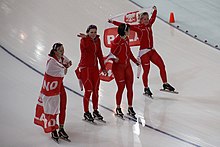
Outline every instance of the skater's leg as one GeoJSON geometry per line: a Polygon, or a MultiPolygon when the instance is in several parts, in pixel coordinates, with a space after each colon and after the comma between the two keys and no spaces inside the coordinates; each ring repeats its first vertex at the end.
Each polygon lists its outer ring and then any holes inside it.
{"type": "Polygon", "coordinates": [[[116,105],[119,106],[120,106],[122,98],[122,96],[125,86],[125,67],[121,65],[114,65],[113,63],[112,70],[112,71],[115,77],[116,85],[117,83],[117,89],[118,87],[116,94],[116,105]]]}
{"type": "Polygon", "coordinates": [[[98,109],[98,105],[99,93],[98,95],[99,91],[99,87],[100,83],[99,73],[98,69],[95,69],[93,73],[92,84],[93,82],[93,91],[92,98],[93,106],[93,110],[97,110],[98,109]]]}
{"type": "Polygon", "coordinates": [[[150,59],[152,63],[153,63],[158,67],[160,71],[160,75],[163,83],[167,83],[167,76],[166,72],[165,65],[162,58],[161,57],[156,51],[157,50],[153,50],[153,53],[150,59]]]}
{"type": "Polygon", "coordinates": [[[91,73],[90,68],[84,68],[81,70],[82,82],[85,90],[83,100],[84,112],[88,112],[89,110],[89,102],[90,98],[93,88],[92,82],[91,79],[91,75],[90,77],[91,73]]]}
{"type": "Polygon", "coordinates": [[[103,118],[99,112],[98,110],[98,106],[99,94],[98,95],[99,91],[100,80],[99,75],[99,71],[98,69],[94,69],[93,76],[92,74],[93,79],[92,77],[93,89],[92,98],[93,108],[94,112],[93,110],[93,116],[94,118],[99,120],[103,120],[103,118]]]}
{"type": "Polygon", "coordinates": [[[147,53],[142,56],[141,57],[141,62],[143,70],[143,73],[142,78],[144,87],[148,87],[148,76],[150,68],[150,61],[149,56],[150,52],[147,53]]]}
{"type": "Polygon", "coordinates": [[[60,97],[60,110],[59,119],[59,123],[60,125],[64,125],[66,114],[66,108],[67,98],[65,89],[63,85],[63,82],[61,86],[60,97]]]}
{"type": "Polygon", "coordinates": [[[125,82],[127,90],[127,94],[128,104],[129,107],[132,107],[133,97],[133,73],[131,65],[129,64],[126,69],[125,76],[125,82]]]}
{"type": "Polygon", "coordinates": [[[89,90],[85,89],[83,100],[84,112],[88,112],[89,110],[89,102],[92,91],[93,90],[89,90]]]}

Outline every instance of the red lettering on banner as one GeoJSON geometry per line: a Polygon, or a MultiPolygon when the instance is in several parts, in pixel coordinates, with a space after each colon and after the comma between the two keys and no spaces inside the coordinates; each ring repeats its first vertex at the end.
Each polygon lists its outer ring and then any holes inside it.
{"type": "Polygon", "coordinates": [[[56,120],[57,114],[52,115],[50,114],[45,114],[44,111],[41,101],[38,105],[37,103],[36,110],[34,121],[35,124],[41,126],[44,130],[45,133],[47,133],[51,132],[56,129],[58,129],[58,124],[57,126],[56,120]]]}
{"type": "Polygon", "coordinates": [[[117,32],[117,28],[115,27],[113,28],[108,28],[104,30],[104,45],[109,48],[111,47],[111,41],[113,41],[118,33],[117,32]]]}
{"type": "MultiPolygon", "coordinates": [[[[109,61],[105,63],[107,74],[108,72],[108,75],[104,75],[102,71],[102,70],[101,68],[99,72],[100,74],[100,79],[103,81],[109,82],[114,79],[114,76],[112,72],[112,63],[113,63],[110,59],[109,61]]],[[[105,57],[104,57],[105,59],[107,58],[105,57]]]]}
{"type": "Polygon", "coordinates": [[[140,11],[133,11],[135,12],[130,12],[125,15],[124,18],[124,22],[127,23],[132,23],[137,22],[137,13],[140,11]]]}
{"type": "MultiPolygon", "coordinates": [[[[117,31],[117,27],[113,27],[115,28],[108,28],[104,30],[104,45],[108,48],[112,47],[111,46],[111,43],[115,38],[118,34],[117,31]]],[[[139,46],[140,43],[137,36],[137,33],[131,30],[130,32],[129,39],[130,42],[129,43],[130,46],[139,46]]]]}
{"type": "Polygon", "coordinates": [[[44,79],[43,84],[43,89],[47,89],[45,90],[48,91],[56,89],[58,85],[58,81],[54,81],[50,83],[51,82],[46,82],[44,79]]]}

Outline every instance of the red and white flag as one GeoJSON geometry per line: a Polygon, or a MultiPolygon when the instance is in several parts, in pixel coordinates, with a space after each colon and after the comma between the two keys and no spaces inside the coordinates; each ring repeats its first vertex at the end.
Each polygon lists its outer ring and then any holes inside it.
{"type": "MultiPolygon", "coordinates": [[[[128,12],[117,15],[110,18],[112,20],[113,20],[124,23],[131,24],[138,24],[139,18],[141,13],[146,12],[148,12],[150,14],[152,6],[147,8],[139,9],[140,10],[128,12]]],[[[104,43],[105,47],[110,48],[111,46],[111,41],[113,41],[117,35],[117,26],[115,26],[112,24],[108,23],[106,26],[106,29],[104,31],[104,43]]],[[[140,43],[137,36],[137,33],[131,30],[130,32],[129,39],[130,46],[139,46],[140,43]]]]}
{"type": "Polygon", "coordinates": [[[109,59],[113,58],[115,58],[110,55],[109,55],[105,57],[104,56],[104,61],[106,69],[106,70],[108,74],[106,76],[102,71],[102,69],[99,70],[100,76],[100,80],[108,82],[112,81],[114,78],[114,76],[112,72],[112,62],[113,64],[112,60],[109,59]]]}
{"type": "Polygon", "coordinates": [[[62,83],[63,77],[54,77],[49,75],[45,73],[40,95],[38,99],[38,103],[36,107],[36,111],[34,121],[35,124],[41,126],[44,130],[45,133],[48,133],[53,131],[56,129],[58,129],[58,127],[56,119],[57,114],[60,112],[60,88],[62,83]]]}

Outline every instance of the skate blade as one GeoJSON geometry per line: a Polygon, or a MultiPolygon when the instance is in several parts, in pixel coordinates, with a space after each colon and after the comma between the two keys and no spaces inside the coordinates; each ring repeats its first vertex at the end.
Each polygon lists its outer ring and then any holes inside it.
{"type": "Polygon", "coordinates": [[[119,115],[115,113],[115,117],[116,116],[121,119],[124,120],[125,120],[124,116],[119,115]]]}
{"type": "Polygon", "coordinates": [[[135,115],[131,115],[128,113],[127,112],[127,116],[129,119],[136,120],[137,120],[137,117],[135,115]]]}
{"type": "Polygon", "coordinates": [[[106,121],[102,119],[96,119],[96,118],[94,119],[100,122],[105,123],[106,123],[106,121]]]}
{"type": "Polygon", "coordinates": [[[172,93],[177,94],[179,94],[179,92],[175,91],[170,91],[166,89],[160,89],[160,91],[172,93]]]}
{"type": "Polygon", "coordinates": [[[152,99],[153,99],[152,95],[150,95],[143,93],[143,95],[148,97],[152,99]]]}
{"type": "Polygon", "coordinates": [[[61,139],[68,142],[71,142],[71,140],[67,138],[62,137],[58,137],[61,139]]]}
{"type": "Polygon", "coordinates": [[[55,142],[59,144],[59,140],[52,137],[51,137],[55,142]]]}
{"type": "Polygon", "coordinates": [[[97,125],[96,121],[95,123],[93,119],[93,121],[89,121],[85,119],[81,119],[84,121],[94,125],[97,125]]]}

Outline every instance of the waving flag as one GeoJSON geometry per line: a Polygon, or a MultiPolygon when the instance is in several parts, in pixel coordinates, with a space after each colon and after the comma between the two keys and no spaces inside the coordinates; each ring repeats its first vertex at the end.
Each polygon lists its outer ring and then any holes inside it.
{"type": "MultiPolygon", "coordinates": [[[[148,12],[150,15],[151,9],[151,7],[147,8],[145,8],[135,11],[124,13],[111,17],[110,19],[124,23],[133,24],[138,24],[139,20],[140,14],[144,12],[148,12]]],[[[104,43],[105,47],[110,48],[111,46],[111,41],[113,41],[117,35],[117,26],[115,26],[112,24],[108,23],[107,26],[107,27],[104,31],[104,43]]],[[[130,41],[130,46],[139,46],[140,43],[137,36],[136,32],[135,32],[131,30],[130,33],[129,39],[130,41]]]]}

